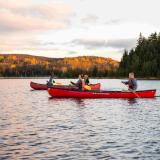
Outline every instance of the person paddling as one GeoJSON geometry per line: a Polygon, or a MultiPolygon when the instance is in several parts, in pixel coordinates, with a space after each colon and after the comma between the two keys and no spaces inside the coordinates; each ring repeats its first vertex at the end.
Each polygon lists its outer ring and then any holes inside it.
{"type": "Polygon", "coordinates": [[[53,86],[53,82],[54,84],[55,82],[53,79],[54,75],[53,74],[49,77],[49,81],[47,81],[47,85],[49,86],[53,86]]]}
{"type": "Polygon", "coordinates": [[[134,73],[132,72],[130,73],[129,74],[129,80],[127,81],[122,81],[123,84],[128,85],[128,90],[135,91],[137,90],[138,84],[137,86],[137,81],[134,76],[134,73]]]}
{"type": "Polygon", "coordinates": [[[78,77],[78,81],[75,83],[71,81],[70,83],[73,85],[74,85],[80,89],[78,90],[83,90],[84,82],[83,77],[84,76],[80,74],[78,77]]]}

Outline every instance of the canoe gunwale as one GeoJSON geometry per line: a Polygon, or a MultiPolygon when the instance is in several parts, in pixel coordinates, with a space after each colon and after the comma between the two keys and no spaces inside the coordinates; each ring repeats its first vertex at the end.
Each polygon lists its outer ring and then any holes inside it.
{"type": "MultiPolygon", "coordinates": [[[[121,93],[130,93],[135,92],[133,93],[142,92],[156,91],[156,89],[143,90],[131,91],[128,90],[124,91],[114,91],[100,90],[80,90],[78,89],[74,90],[76,89],[73,89],[69,90],[70,91],[76,92],[74,91],[79,92],[89,92],[93,93],[91,92],[96,93],[118,93],[116,92],[121,93]]],[[[55,89],[66,90],[69,91],[67,90],[69,89],[63,88],[59,88],[55,86],[51,86],[53,87],[48,87],[48,89],[53,89],[51,88],[55,89]]]]}
{"type": "Polygon", "coordinates": [[[71,90],[55,88],[48,88],[48,92],[52,97],[59,98],[154,98],[156,93],[156,90],[140,90],[136,92],[128,91],[89,91],[75,90],[71,90]]]}

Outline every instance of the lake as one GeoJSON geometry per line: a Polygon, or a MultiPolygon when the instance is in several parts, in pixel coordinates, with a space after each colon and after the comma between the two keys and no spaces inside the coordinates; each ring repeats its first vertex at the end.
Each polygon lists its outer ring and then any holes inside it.
{"type": "MultiPolygon", "coordinates": [[[[135,159],[156,160],[160,159],[160,97],[149,99],[67,99],[50,99],[47,91],[34,91],[30,88],[29,84],[31,80],[35,82],[45,83],[47,79],[0,79],[0,159],[51,159],[69,160],[72,159],[78,160],[115,159],[120,159],[124,160],[135,159]]],[[[92,83],[101,82],[103,90],[120,90],[126,88],[119,79],[92,79],[92,83]]],[[[138,80],[139,89],[157,89],[157,95],[160,94],[160,80],[138,80]]],[[[70,80],[61,79],[56,81],[68,84],[70,80]]]]}

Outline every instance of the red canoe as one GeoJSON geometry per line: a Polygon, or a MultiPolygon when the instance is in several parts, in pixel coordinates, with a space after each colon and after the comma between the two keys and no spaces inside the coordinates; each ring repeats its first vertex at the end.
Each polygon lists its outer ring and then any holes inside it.
{"type": "Polygon", "coordinates": [[[48,92],[52,97],[61,98],[151,98],[155,97],[156,91],[157,90],[145,90],[133,92],[131,91],[82,91],[74,90],[70,90],[55,88],[48,88],[48,92]]]}
{"type": "MultiPolygon", "coordinates": [[[[30,82],[30,87],[36,90],[47,90],[48,88],[49,87],[45,84],[41,84],[33,82],[30,82]]],[[[51,88],[57,87],[55,88],[73,89],[77,89],[78,88],[74,86],[64,85],[56,85],[51,88]]],[[[91,84],[90,86],[92,91],[93,90],[100,90],[101,84],[99,83],[95,84],[91,84]]]]}
{"type": "Polygon", "coordinates": [[[42,84],[36,83],[31,81],[30,83],[30,87],[36,90],[47,90],[48,88],[46,84],[42,84]]]}

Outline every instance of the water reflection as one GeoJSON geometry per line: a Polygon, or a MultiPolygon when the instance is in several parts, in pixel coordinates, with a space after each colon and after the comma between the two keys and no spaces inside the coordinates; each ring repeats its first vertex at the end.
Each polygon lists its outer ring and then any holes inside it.
{"type": "Polygon", "coordinates": [[[128,101],[129,105],[133,105],[137,104],[137,99],[128,99],[128,101]]]}
{"type": "Polygon", "coordinates": [[[49,97],[48,99],[53,101],[56,102],[69,102],[70,103],[71,102],[76,104],[76,106],[80,107],[84,107],[85,105],[84,99],[72,98],[57,98],[49,97]]]}
{"type": "Polygon", "coordinates": [[[72,99],[77,105],[79,107],[84,107],[85,106],[84,99],[72,99]]]}

